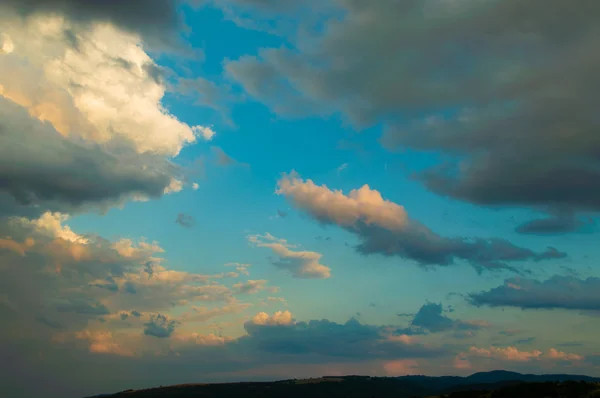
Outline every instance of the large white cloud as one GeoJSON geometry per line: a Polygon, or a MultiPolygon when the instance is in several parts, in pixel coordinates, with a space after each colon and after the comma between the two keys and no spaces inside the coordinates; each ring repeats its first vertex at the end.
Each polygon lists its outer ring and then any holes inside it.
{"type": "Polygon", "coordinates": [[[78,28],[65,18],[41,15],[21,22],[17,20],[3,21],[0,26],[12,43],[13,51],[3,54],[0,66],[0,82],[2,95],[27,108],[30,114],[41,120],[48,120],[62,135],[81,138],[104,144],[119,144],[119,140],[128,142],[140,153],[150,152],[172,156],[177,155],[183,146],[196,140],[197,136],[210,140],[214,132],[203,126],[190,126],[180,121],[163,107],[161,102],[166,90],[160,68],[142,48],[140,36],[124,32],[109,23],[93,23],[85,29],[78,28]]]}
{"type": "Polygon", "coordinates": [[[145,200],[180,191],[188,181],[183,170],[171,162],[184,146],[196,142],[198,138],[209,140],[216,134],[209,126],[190,126],[170,113],[161,103],[168,88],[161,69],[145,51],[139,34],[124,31],[105,21],[95,21],[84,27],[58,14],[34,14],[26,18],[19,18],[9,13],[0,18],[1,43],[0,62],[0,127],[4,133],[0,138],[0,158],[4,164],[0,178],[4,183],[0,191],[0,213],[37,217],[46,210],[66,212],[86,210],[93,206],[103,208],[121,203],[128,199],[145,200]]]}

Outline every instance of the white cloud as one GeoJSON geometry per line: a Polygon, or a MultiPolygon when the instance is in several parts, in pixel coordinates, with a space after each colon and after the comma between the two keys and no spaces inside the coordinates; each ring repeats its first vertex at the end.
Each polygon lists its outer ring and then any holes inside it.
{"type": "Polygon", "coordinates": [[[260,312],[255,315],[252,319],[252,323],[259,325],[289,325],[294,323],[293,316],[291,312],[286,310],[287,311],[277,311],[271,316],[264,312],[260,312]]]}
{"type": "Polygon", "coordinates": [[[319,262],[322,256],[320,253],[309,251],[295,251],[290,249],[297,247],[289,244],[285,239],[276,238],[268,232],[264,235],[251,235],[247,237],[248,241],[258,247],[264,247],[269,248],[279,257],[279,261],[274,261],[273,264],[280,268],[287,270],[295,277],[302,278],[308,278],[325,279],[331,277],[331,269],[319,262]]]}
{"type": "Polygon", "coordinates": [[[383,199],[380,193],[366,185],[351,191],[346,195],[341,190],[330,190],[326,185],[318,186],[311,180],[303,181],[297,173],[284,174],[278,182],[277,194],[283,195],[291,199],[295,206],[302,209],[309,209],[316,218],[331,221],[342,226],[351,226],[361,220],[368,225],[374,224],[393,231],[406,229],[408,223],[408,217],[405,209],[401,206],[388,200],[383,199]]]}
{"type": "Polygon", "coordinates": [[[2,41],[2,62],[0,66],[0,94],[25,107],[37,119],[49,121],[61,134],[103,144],[120,145],[123,141],[131,145],[140,153],[155,153],[170,156],[176,156],[183,146],[194,142],[198,136],[206,140],[211,139],[215,132],[208,127],[187,125],[179,120],[163,107],[162,100],[167,88],[162,81],[162,71],[144,50],[139,35],[125,32],[107,23],[94,22],[84,29],[62,17],[39,15],[22,20],[0,21],[0,28],[6,32],[2,41]]]}
{"type": "Polygon", "coordinates": [[[46,212],[37,219],[29,220],[25,218],[14,218],[11,222],[16,222],[33,227],[38,232],[52,238],[57,238],[74,243],[88,244],[88,239],[72,231],[68,225],[63,225],[63,223],[69,219],[68,215],[55,212],[46,212]]]}
{"type": "Polygon", "coordinates": [[[9,35],[3,33],[0,37],[0,53],[11,54],[14,50],[14,44],[11,39],[9,35]]]}

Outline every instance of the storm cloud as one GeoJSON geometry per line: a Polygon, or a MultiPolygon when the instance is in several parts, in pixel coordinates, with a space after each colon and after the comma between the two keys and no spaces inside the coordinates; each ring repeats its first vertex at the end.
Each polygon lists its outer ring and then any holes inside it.
{"type": "Polygon", "coordinates": [[[83,24],[95,22],[109,22],[125,30],[141,34],[151,42],[166,44],[174,44],[176,29],[181,27],[183,22],[177,8],[184,2],[179,0],[130,0],[126,1],[116,0],[91,1],[87,0],[4,0],[0,6],[0,10],[10,10],[23,17],[42,15],[53,13],[64,16],[76,22],[83,24]]]}
{"type": "Polygon", "coordinates": [[[342,113],[358,127],[379,124],[384,126],[383,145],[392,150],[408,147],[420,150],[443,152],[449,161],[419,174],[418,178],[431,190],[463,200],[484,205],[523,205],[541,208],[556,206],[575,210],[600,210],[600,151],[597,85],[596,72],[600,66],[600,57],[596,49],[600,43],[600,28],[596,22],[600,4],[593,0],[582,1],[575,6],[562,0],[494,0],[483,3],[476,0],[455,2],[424,0],[363,2],[354,0],[333,1],[339,9],[326,17],[323,29],[305,30],[301,36],[290,36],[290,46],[261,50],[228,63],[226,67],[230,76],[244,86],[247,92],[282,114],[325,114],[342,113]]]}

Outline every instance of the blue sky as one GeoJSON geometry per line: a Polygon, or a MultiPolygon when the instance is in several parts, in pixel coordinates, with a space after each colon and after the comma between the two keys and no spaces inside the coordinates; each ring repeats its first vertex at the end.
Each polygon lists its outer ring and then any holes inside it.
{"type": "MultiPolygon", "coordinates": [[[[454,8],[439,0],[420,3],[384,1],[363,6],[348,0],[307,3],[236,0],[213,0],[194,4],[156,0],[150,9],[136,0],[111,7],[81,7],[81,0],[71,0],[54,5],[8,3],[0,7],[0,131],[0,202],[0,315],[10,326],[2,334],[2,351],[26,358],[7,377],[11,397],[35,393],[20,382],[24,374],[121,367],[131,383],[106,369],[99,380],[85,380],[72,388],[73,395],[188,381],[282,378],[331,372],[377,374],[465,374],[499,367],[519,371],[600,374],[600,348],[594,338],[600,308],[596,216],[600,206],[596,133],[599,128],[588,80],[598,61],[589,52],[600,36],[586,14],[556,23],[550,16],[565,13],[559,3],[548,6],[495,1],[479,9],[469,0],[454,8]],[[321,346],[325,340],[345,345],[358,332],[360,344],[339,349],[352,353],[342,359],[321,346]],[[201,374],[168,370],[192,364],[201,374]],[[218,367],[201,361],[207,354],[219,358],[218,367]],[[264,338],[283,348],[265,352],[264,338]],[[70,358],[53,371],[51,364],[66,354],[70,358]],[[384,346],[382,357],[372,357],[372,348],[384,346]],[[33,365],[36,352],[49,360],[33,365]],[[143,376],[144,367],[153,367],[153,378],[143,376]],[[529,12],[536,24],[519,19],[529,12]],[[23,353],[13,347],[25,340],[23,353]]],[[[48,389],[64,397],[67,379],[59,377],[48,389]]]]}

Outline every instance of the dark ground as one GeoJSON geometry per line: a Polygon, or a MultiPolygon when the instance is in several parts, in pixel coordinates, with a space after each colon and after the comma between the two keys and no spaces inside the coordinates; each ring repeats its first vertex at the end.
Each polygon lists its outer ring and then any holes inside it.
{"type": "Polygon", "coordinates": [[[104,396],[118,398],[195,398],[239,397],[248,398],[304,397],[317,398],[350,398],[389,397],[402,398],[425,397],[464,398],[506,398],[510,397],[543,398],[600,398],[600,380],[586,376],[566,375],[524,375],[517,373],[501,371],[477,373],[468,377],[440,377],[412,376],[380,378],[361,376],[327,377],[315,379],[291,380],[272,382],[209,384],[190,384],[155,388],[135,391],[131,390],[104,396]]]}

